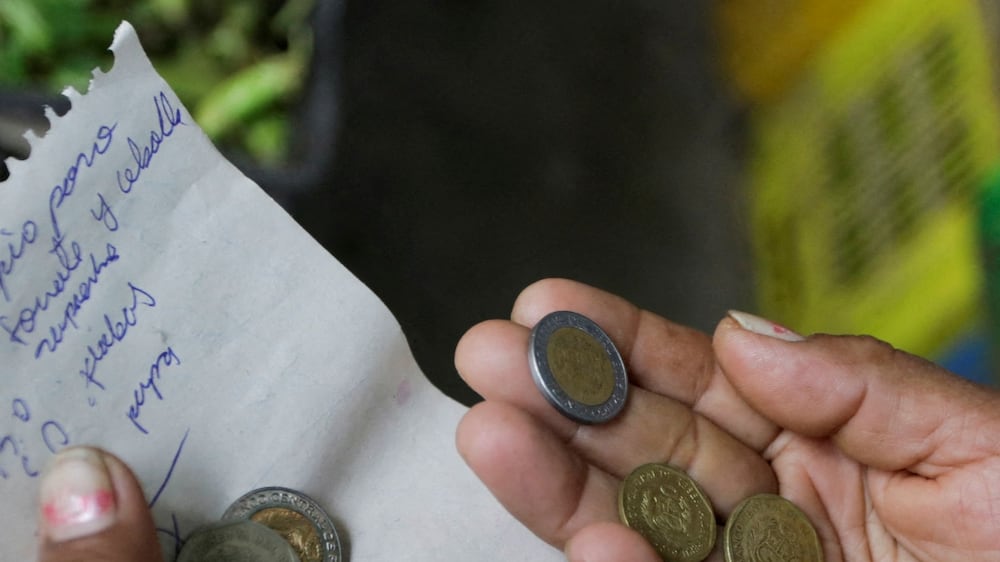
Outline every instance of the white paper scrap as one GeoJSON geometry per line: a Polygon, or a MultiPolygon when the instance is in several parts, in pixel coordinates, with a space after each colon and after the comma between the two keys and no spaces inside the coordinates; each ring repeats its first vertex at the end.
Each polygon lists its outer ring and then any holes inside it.
{"type": "Polygon", "coordinates": [[[317,500],[336,520],[351,561],[556,560],[563,558],[508,515],[460,459],[454,447],[454,430],[464,408],[434,389],[415,365],[398,324],[380,301],[311,238],[265,194],[218,153],[147,59],[131,26],[124,22],[114,35],[114,69],[97,73],[86,96],[69,90],[72,108],[63,118],[50,113],[51,129],[42,140],[29,134],[33,152],[27,161],[10,160],[11,178],[0,186],[0,499],[0,560],[34,559],[37,474],[55,451],[72,444],[101,445],[125,459],[139,475],[153,510],[168,562],[193,528],[218,519],[229,504],[248,490],[269,485],[298,489],[317,500]]]}

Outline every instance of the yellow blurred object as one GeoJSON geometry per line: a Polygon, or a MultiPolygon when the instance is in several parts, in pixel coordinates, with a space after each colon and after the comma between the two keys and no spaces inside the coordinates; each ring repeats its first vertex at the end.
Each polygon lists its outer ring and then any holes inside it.
{"type": "Polygon", "coordinates": [[[726,71],[740,92],[753,102],[764,102],[775,99],[789,87],[808,62],[827,40],[848,23],[858,9],[870,0],[720,0],[716,11],[722,62],[726,71]]]}
{"type": "MultiPolygon", "coordinates": [[[[760,305],[766,315],[801,330],[873,334],[909,351],[933,357],[977,320],[982,306],[982,275],[976,243],[975,192],[1000,155],[1000,124],[993,87],[991,57],[976,0],[868,0],[823,45],[815,45],[781,95],[752,109],[753,159],[750,174],[750,198],[760,305]]],[[[815,15],[844,7],[844,1],[807,2],[815,15]]],[[[788,37],[791,32],[776,32],[775,38],[788,37]]]]}

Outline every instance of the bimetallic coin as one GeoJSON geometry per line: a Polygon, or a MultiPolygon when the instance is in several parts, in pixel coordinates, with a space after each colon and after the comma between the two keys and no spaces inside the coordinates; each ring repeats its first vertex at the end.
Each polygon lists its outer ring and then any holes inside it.
{"type": "Polygon", "coordinates": [[[707,497],[694,480],[681,470],[665,464],[651,463],[637,467],[622,483],[619,494],[619,514],[622,522],[645,537],[658,552],[665,562],[700,562],[710,554],[715,544],[717,531],[713,509],[707,497]]]}
{"type": "Polygon", "coordinates": [[[770,494],[759,494],[743,500],[736,508],[725,525],[723,534],[725,562],[763,562],[793,560],[799,562],[823,562],[822,550],[817,533],[807,517],[796,505],[781,496],[770,494]]]}
{"type": "Polygon", "coordinates": [[[269,487],[251,491],[238,499],[224,513],[223,520],[250,520],[264,525],[276,532],[293,548],[301,562],[344,562],[339,536],[331,519],[317,503],[306,495],[290,489],[278,487],[269,487]]]}
{"type": "Polygon", "coordinates": [[[265,526],[251,521],[227,521],[205,527],[194,532],[186,541],[177,558],[177,562],[301,562],[292,547],[277,533],[265,526]]]}
{"type": "Polygon", "coordinates": [[[589,424],[603,423],[612,419],[623,409],[627,395],[628,383],[625,367],[620,354],[605,332],[593,321],[575,312],[559,311],[549,314],[540,320],[532,330],[530,338],[530,366],[535,383],[546,399],[564,415],[578,422],[589,424]]]}

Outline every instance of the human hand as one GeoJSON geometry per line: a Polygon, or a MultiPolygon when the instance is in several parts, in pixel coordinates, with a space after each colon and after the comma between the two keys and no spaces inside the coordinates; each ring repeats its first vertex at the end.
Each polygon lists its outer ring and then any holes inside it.
{"type": "MultiPolygon", "coordinates": [[[[666,462],[685,470],[703,487],[719,515],[726,518],[740,500],[760,492],[779,493],[803,509],[818,531],[827,561],[906,560],[1000,560],[1000,395],[953,376],[937,366],[868,337],[824,336],[800,337],[755,317],[724,318],[712,338],[669,322],[609,294],[566,280],[545,280],[525,289],[515,304],[511,321],[488,321],[471,328],[456,348],[456,365],[465,380],[486,399],[468,412],[457,430],[458,450],[501,503],[542,539],[565,551],[570,561],[660,561],[659,556],[639,534],[617,523],[617,486],[632,469],[647,462],[666,462]],[[575,310],[593,319],[612,337],[626,362],[632,386],[624,412],[612,422],[598,426],[580,425],[561,416],[536,389],[527,366],[529,327],[554,310],[575,310]]],[[[712,560],[723,558],[718,544],[712,560]]]]}
{"type": "Polygon", "coordinates": [[[132,472],[121,460],[106,452],[86,447],[73,447],[57,454],[43,473],[40,486],[39,544],[38,562],[78,562],[99,560],[105,562],[160,562],[162,557],[153,521],[141,488],[132,472]]]}

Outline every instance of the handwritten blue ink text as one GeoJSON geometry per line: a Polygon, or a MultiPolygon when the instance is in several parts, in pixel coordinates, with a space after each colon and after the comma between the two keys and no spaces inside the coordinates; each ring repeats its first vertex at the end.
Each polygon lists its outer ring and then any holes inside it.
{"type": "Polygon", "coordinates": [[[127,194],[131,192],[136,183],[140,180],[143,170],[148,169],[165,140],[173,134],[177,125],[183,124],[182,115],[180,109],[175,109],[167,96],[164,92],[160,92],[158,96],[154,96],[154,104],[156,109],[158,121],[158,130],[150,130],[147,144],[141,147],[129,136],[127,142],[136,168],[128,167],[117,172],[117,181],[120,192],[127,194]]]}
{"type": "Polygon", "coordinates": [[[112,320],[108,314],[103,315],[106,328],[95,344],[87,346],[88,356],[84,358],[83,367],[78,371],[88,387],[92,384],[104,391],[105,386],[95,378],[99,363],[107,357],[117,343],[123,342],[129,334],[129,329],[137,325],[139,319],[137,311],[140,306],[152,308],[156,306],[156,300],[152,295],[131,282],[127,282],[132,298],[131,304],[121,309],[121,320],[112,320]]]}
{"type": "Polygon", "coordinates": [[[88,152],[80,152],[76,157],[74,162],[67,170],[61,183],[52,188],[49,198],[49,212],[55,239],[62,238],[62,233],[56,211],[60,208],[67,198],[72,195],[76,185],[78,175],[81,170],[91,168],[99,155],[103,155],[109,150],[117,123],[110,125],[102,125],[97,129],[96,138],[88,152]]]}
{"type": "MultiPolygon", "coordinates": [[[[62,318],[55,324],[49,327],[49,335],[40,340],[35,349],[35,359],[39,358],[45,350],[51,353],[56,352],[70,326],[79,330],[76,318],[85,303],[90,300],[93,286],[98,284],[104,269],[110,264],[119,260],[120,256],[116,247],[108,242],[105,249],[107,253],[100,263],[92,252],[89,256],[91,264],[91,272],[87,278],[79,284],[77,290],[71,297],[65,307],[62,318]]],[[[34,322],[32,317],[32,327],[34,322]]]]}
{"type": "Polygon", "coordinates": [[[24,254],[27,247],[37,241],[38,229],[35,221],[27,220],[22,225],[20,231],[16,233],[0,228],[0,241],[12,237],[16,240],[7,242],[6,258],[0,259],[0,293],[6,301],[10,302],[10,296],[6,280],[14,271],[15,264],[24,254]]]}
{"type": "Polygon", "coordinates": [[[91,210],[91,214],[94,219],[99,222],[102,222],[110,232],[116,232],[119,227],[119,222],[111,207],[102,194],[98,191],[99,206],[98,211],[91,210]]]}
{"type": "MultiPolygon", "coordinates": [[[[57,298],[64,292],[71,277],[84,261],[82,248],[75,241],[70,243],[72,255],[63,252],[60,256],[61,269],[52,281],[52,288],[41,295],[35,297],[33,305],[22,309],[17,316],[16,321],[5,315],[0,315],[0,329],[6,333],[10,342],[27,345],[26,337],[38,328],[37,321],[39,314],[49,309],[53,300],[57,298]]],[[[100,262],[94,254],[88,254],[91,265],[91,272],[87,279],[81,283],[76,294],[72,298],[66,308],[59,334],[52,332],[53,341],[39,343],[34,350],[37,359],[44,350],[55,351],[62,334],[70,323],[76,328],[74,317],[79,311],[80,306],[90,298],[90,290],[99,280],[102,270],[109,264],[120,259],[116,246],[106,244],[105,255],[100,262]]]]}
{"type": "MultiPolygon", "coordinates": [[[[39,472],[32,458],[32,439],[26,439],[23,431],[16,430],[0,437],[0,479],[7,480],[12,476],[3,466],[3,459],[12,457],[20,466],[22,474],[30,478],[38,477],[39,472]]],[[[38,434],[50,453],[54,454],[61,448],[68,445],[70,441],[68,434],[58,421],[51,419],[41,422],[38,434]]],[[[17,424],[20,428],[28,430],[27,436],[33,435],[35,429],[30,427],[32,422],[37,423],[41,420],[34,420],[26,399],[14,397],[11,408],[12,416],[22,423],[17,424]]]]}
{"type": "Polygon", "coordinates": [[[133,403],[129,406],[126,416],[137,429],[144,434],[149,434],[148,430],[139,422],[143,407],[150,396],[146,392],[151,391],[153,396],[160,401],[164,399],[158,384],[164,369],[174,365],[180,365],[181,361],[172,348],[168,346],[150,366],[148,376],[145,381],[140,382],[138,388],[133,391],[133,403]]]}

